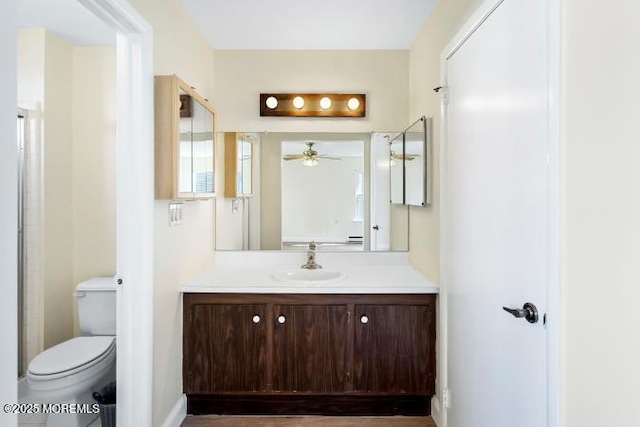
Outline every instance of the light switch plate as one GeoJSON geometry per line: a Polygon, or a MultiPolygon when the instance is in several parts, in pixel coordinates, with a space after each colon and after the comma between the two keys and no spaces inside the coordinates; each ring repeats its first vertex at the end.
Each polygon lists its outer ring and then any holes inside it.
{"type": "Polygon", "coordinates": [[[174,226],[182,224],[182,209],[183,203],[169,203],[169,226],[174,226]]]}

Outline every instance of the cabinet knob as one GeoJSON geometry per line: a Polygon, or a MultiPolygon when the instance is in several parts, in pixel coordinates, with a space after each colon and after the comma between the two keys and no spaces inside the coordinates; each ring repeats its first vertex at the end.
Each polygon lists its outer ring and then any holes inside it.
{"type": "Polygon", "coordinates": [[[252,319],[253,323],[257,324],[258,323],[261,321],[261,317],[258,315],[254,315],[252,319]]]}
{"type": "Polygon", "coordinates": [[[360,318],[360,322],[363,324],[367,324],[369,320],[368,316],[364,315],[363,314],[360,318]]]}
{"type": "Polygon", "coordinates": [[[278,323],[283,324],[285,323],[286,319],[287,318],[283,315],[279,315],[277,319],[278,323]]]}

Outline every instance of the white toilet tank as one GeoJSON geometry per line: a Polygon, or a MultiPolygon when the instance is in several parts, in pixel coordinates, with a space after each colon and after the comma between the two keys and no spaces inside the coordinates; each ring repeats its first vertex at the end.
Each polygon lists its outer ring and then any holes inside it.
{"type": "Polygon", "coordinates": [[[78,284],[76,288],[79,327],[82,335],[116,335],[116,292],[115,279],[112,277],[95,277],[78,284]]]}

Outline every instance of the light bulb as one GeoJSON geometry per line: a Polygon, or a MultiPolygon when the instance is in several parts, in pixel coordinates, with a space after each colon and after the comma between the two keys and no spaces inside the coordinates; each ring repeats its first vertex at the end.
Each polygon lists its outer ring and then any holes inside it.
{"type": "Polygon", "coordinates": [[[312,167],[318,165],[318,160],[314,158],[307,158],[302,161],[302,163],[303,165],[312,167]]]}
{"type": "Polygon", "coordinates": [[[266,99],[266,105],[269,109],[273,109],[272,110],[276,108],[278,104],[278,100],[273,96],[271,96],[266,99]]]}
{"type": "Polygon", "coordinates": [[[332,103],[331,99],[328,97],[323,97],[320,101],[320,107],[324,110],[326,110],[330,108],[332,103]]]}
{"type": "Polygon", "coordinates": [[[349,109],[353,111],[354,110],[358,109],[360,105],[360,101],[357,98],[353,97],[349,99],[347,105],[349,109]]]}
{"type": "Polygon", "coordinates": [[[294,97],[292,102],[294,107],[298,109],[302,109],[303,108],[305,103],[304,98],[300,96],[295,96],[297,97],[294,97]]]}

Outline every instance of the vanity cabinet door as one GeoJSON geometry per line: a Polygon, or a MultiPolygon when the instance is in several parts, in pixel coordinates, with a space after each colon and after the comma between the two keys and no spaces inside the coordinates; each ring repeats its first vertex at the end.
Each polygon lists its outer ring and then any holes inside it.
{"type": "Polygon", "coordinates": [[[355,309],[354,390],[361,392],[424,395],[433,395],[435,391],[435,315],[434,305],[356,305],[355,309]]]}
{"type": "Polygon", "coordinates": [[[280,392],[301,392],[334,393],[343,392],[349,377],[347,373],[347,337],[350,320],[347,305],[274,305],[273,374],[273,390],[280,392]]]}
{"type": "Polygon", "coordinates": [[[266,338],[267,334],[266,317],[266,305],[236,305],[192,304],[189,309],[190,322],[188,334],[185,338],[184,361],[185,370],[184,375],[185,392],[199,394],[229,392],[261,392],[266,390],[266,338]]]}

